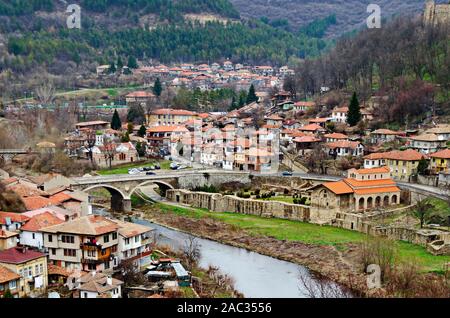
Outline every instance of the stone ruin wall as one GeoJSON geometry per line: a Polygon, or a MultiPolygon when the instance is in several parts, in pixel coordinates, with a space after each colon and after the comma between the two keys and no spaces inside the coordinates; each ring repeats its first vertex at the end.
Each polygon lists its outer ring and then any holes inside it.
{"type": "Polygon", "coordinates": [[[168,200],[185,204],[198,208],[202,208],[217,212],[227,212],[253,215],[270,218],[276,218],[303,221],[309,221],[309,206],[303,205],[291,204],[282,202],[245,199],[232,196],[213,193],[199,192],[193,192],[186,190],[168,190],[166,195],[168,200]]]}

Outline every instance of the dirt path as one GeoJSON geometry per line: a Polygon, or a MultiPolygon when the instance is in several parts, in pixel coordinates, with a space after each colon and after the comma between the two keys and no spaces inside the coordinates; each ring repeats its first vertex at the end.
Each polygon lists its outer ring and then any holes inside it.
{"type": "Polygon", "coordinates": [[[344,252],[333,246],[322,246],[291,241],[283,240],[279,240],[272,237],[251,235],[247,232],[235,226],[230,225],[211,218],[201,218],[197,219],[182,216],[171,213],[162,213],[155,208],[144,209],[146,218],[157,223],[188,232],[200,237],[209,239],[234,246],[244,248],[265,255],[291,262],[306,266],[315,273],[330,279],[346,286],[356,291],[364,291],[367,283],[364,275],[358,271],[358,255],[356,246],[348,245],[344,252]]]}

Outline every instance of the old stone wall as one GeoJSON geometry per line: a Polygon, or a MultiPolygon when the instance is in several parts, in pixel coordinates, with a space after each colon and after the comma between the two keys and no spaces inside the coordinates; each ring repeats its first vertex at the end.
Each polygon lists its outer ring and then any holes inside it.
{"type": "Polygon", "coordinates": [[[179,188],[186,189],[193,189],[197,187],[201,187],[207,185],[212,185],[218,187],[225,183],[229,183],[233,182],[245,184],[246,185],[251,184],[251,180],[248,173],[229,173],[225,174],[207,173],[198,173],[200,174],[195,174],[183,176],[178,177],[178,184],[179,188]]]}
{"type": "Polygon", "coordinates": [[[309,221],[309,206],[292,204],[282,202],[247,199],[240,198],[233,196],[202,192],[194,192],[186,190],[169,190],[167,193],[167,199],[172,201],[190,205],[190,206],[198,208],[204,208],[216,212],[226,212],[248,214],[264,217],[269,217],[302,221],[309,221]]]}

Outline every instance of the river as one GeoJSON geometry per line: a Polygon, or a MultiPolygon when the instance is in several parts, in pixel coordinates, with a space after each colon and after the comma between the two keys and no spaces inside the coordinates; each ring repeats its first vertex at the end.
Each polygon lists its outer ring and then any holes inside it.
{"type": "MultiPolygon", "coordinates": [[[[303,288],[299,286],[299,277],[302,276],[308,280],[315,280],[306,267],[295,264],[263,255],[243,249],[201,238],[197,238],[201,254],[199,266],[206,269],[210,265],[219,268],[221,272],[228,275],[233,278],[235,289],[244,294],[245,298],[304,298],[309,296],[303,288]]],[[[155,229],[158,239],[158,244],[170,245],[173,249],[182,249],[189,235],[142,219],[133,219],[133,222],[148,226],[155,229]]],[[[103,211],[96,209],[96,214],[108,214],[103,211]]],[[[331,282],[327,282],[330,286],[335,284],[331,282]]]]}

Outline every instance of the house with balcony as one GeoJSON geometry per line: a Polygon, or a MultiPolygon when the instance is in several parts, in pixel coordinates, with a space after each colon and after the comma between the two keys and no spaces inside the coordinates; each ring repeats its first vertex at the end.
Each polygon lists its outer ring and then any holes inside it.
{"type": "Polygon", "coordinates": [[[449,174],[450,170],[450,149],[446,149],[431,154],[430,157],[430,162],[429,167],[430,171],[434,174],[444,173],[445,174],[449,174]]]}
{"type": "Polygon", "coordinates": [[[154,229],[143,225],[116,220],[112,220],[119,226],[118,232],[119,236],[118,243],[118,251],[117,256],[118,264],[123,261],[131,261],[141,269],[143,269],[151,264],[151,258],[153,239],[153,233],[154,229]]]}
{"type": "Polygon", "coordinates": [[[364,153],[364,146],[360,142],[356,141],[339,140],[339,141],[324,144],[324,147],[328,154],[334,158],[351,156],[354,157],[362,156],[364,153]]]}
{"type": "Polygon", "coordinates": [[[428,133],[408,138],[410,141],[409,148],[414,149],[424,154],[429,154],[446,148],[446,140],[441,138],[437,135],[432,133],[428,133]]]}
{"type": "Polygon", "coordinates": [[[33,295],[40,295],[46,291],[48,284],[47,261],[46,253],[35,251],[26,247],[15,247],[0,252],[0,267],[3,267],[16,274],[20,277],[18,285],[16,279],[17,296],[21,297],[33,295]]]}
{"type": "Polygon", "coordinates": [[[41,229],[44,241],[44,246],[48,252],[49,262],[55,265],[63,267],[70,270],[101,271],[111,270],[118,262],[117,256],[119,237],[118,232],[119,226],[114,222],[106,217],[94,215],[85,216],[60,224],[51,226],[41,229]]]}

